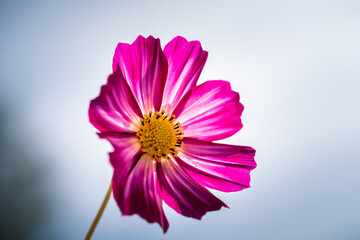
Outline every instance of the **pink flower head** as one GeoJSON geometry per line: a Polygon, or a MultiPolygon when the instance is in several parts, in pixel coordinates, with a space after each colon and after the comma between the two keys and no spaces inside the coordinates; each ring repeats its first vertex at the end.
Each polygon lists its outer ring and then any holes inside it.
{"type": "Polygon", "coordinates": [[[149,222],[158,222],[166,233],[169,225],[162,206],[163,201],[177,212],[185,216],[200,219],[206,212],[217,210],[228,206],[213,195],[206,187],[225,192],[239,191],[249,187],[250,171],[257,166],[254,160],[255,150],[250,147],[221,144],[211,142],[232,136],[242,128],[241,117],[243,106],[239,101],[239,94],[231,90],[230,83],[222,80],[208,81],[197,86],[197,81],[207,59],[207,52],[203,50],[198,40],[189,42],[184,38],[179,36],[170,41],[162,51],[159,39],[155,39],[151,36],[147,38],[139,36],[133,44],[118,43],[113,60],[113,73],[109,76],[107,84],[102,86],[100,95],[90,102],[89,115],[90,122],[100,131],[99,136],[110,141],[114,149],[110,154],[110,161],[114,169],[113,180],[113,195],[123,215],[138,214],[149,222]]]}

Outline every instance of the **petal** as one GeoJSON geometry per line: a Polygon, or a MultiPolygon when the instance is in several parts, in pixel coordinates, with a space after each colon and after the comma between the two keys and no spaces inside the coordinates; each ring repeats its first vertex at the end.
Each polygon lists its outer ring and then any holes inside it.
{"type": "Polygon", "coordinates": [[[115,51],[113,62],[113,71],[120,69],[123,75],[133,92],[143,114],[146,114],[150,111],[159,110],[161,105],[162,96],[168,70],[166,57],[162,52],[159,39],[154,39],[151,35],[147,38],[140,36],[131,45],[122,43],[119,43],[115,51]]]}
{"type": "Polygon", "coordinates": [[[183,141],[184,144],[178,155],[178,161],[181,167],[195,180],[204,186],[225,192],[229,192],[238,191],[250,187],[250,171],[256,167],[256,163],[254,159],[255,151],[253,148],[244,146],[238,146],[214,143],[185,138],[183,141]]]}
{"type": "Polygon", "coordinates": [[[138,214],[149,222],[159,222],[165,233],[169,226],[169,224],[162,209],[162,201],[157,190],[159,188],[156,177],[156,164],[154,164],[152,160],[145,156],[142,156],[141,147],[138,137],[134,134],[111,132],[107,132],[103,133],[98,133],[100,137],[109,140],[115,151],[109,154],[111,163],[114,168],[113,189],[114,197],[124,215],[138,214]]]}
{"type": "Polygon", "coordinates": [[[169,226],[168,221],[164,213],[162,205],[162,200],[158,191],[159,187],[156,172],[156,161],[153,161],[151,157],[143,154],[131,171],[126,174],[124,170],[119,168],[115,168],[113,180],[113,189],[114,197],[123,215],[127,215],[138,214],[150,223],[157,222],[162,227],[164,232],[166,232],[169,226]]]}
{"type": "Polygon", "coordinates": [[[89,115],[90,122],[100,131],[134,132],[138,131],[138,126],[141,116],[141,112],[137,103],[128,85],[122,76],[120,71],[116,71],[109,76],[107,84],[102,87],[99,96],[90,102],[89,115]]]}
{"type": "Polygon", "coordinates": [[[184,137],[196,138],[200,140],[211,141],[223,139],[232,135],[239,131],[242,127],[241,119],[240,119],[243,108],[242,104],[239,101],[239,94],[231,90],[230,83],[225,81],[218,80],[208,81],[192,89],[192,90],[180,103],[174,112],[177,117],[177,121],[181,123],[181,128],[184,133],[184,137]]]}
{"type": "Polygon", "coordinates": [[[123,171],[122,175],[126,176],[136,164],[142,153],[141,150],[141,145],[138,137],[134,134],[114,132],[105,132],[101,133],[98,133],[99,137],[106,139],[113,145],[114,151],[110,153],[110,161],[113,167],[118,170],[123,171]]]}
{"type": "Polygon", "coordinates": [[[219,210],[222,206],[227,207],[226,204],[217,198],[204,187],[199,184],[190,177],[177,163],[172,157],[171,160],[162,159],[158,166],[158,175],[161,192],[161,196],[166,203],[177,212],[185,216],[200,219],[206,212],[210,211],[219,210]]]}
{"type": "Polygon", "coordinates": [[[164,91],[163,100],[161,109],[165,110],[171,114],[183,96],[194,87],[196,86],[197,81],[206,61],[208,54],[205,50],[204,52],[199,41],[193,41],[189,42],[184,38],[180,36],[176,37],[165,46],[164,53],[168,62],[168,73],[164,91]]]}

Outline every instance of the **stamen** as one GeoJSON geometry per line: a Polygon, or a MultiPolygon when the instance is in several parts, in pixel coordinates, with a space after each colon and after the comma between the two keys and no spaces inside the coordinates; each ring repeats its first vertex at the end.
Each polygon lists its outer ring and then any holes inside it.
{"type": "Polygon", "coordinates": [[[169,154],[172,154],[175,158],[180,150],[177,149],[183,146],[183,142],[180,141],[183,139],[183,133],[181,130],[181,125],[178,121],[175,125],[175,115],[169,116],[164,109],[159,112],[157,110],[154,114],[151,110],[149,114],[145,114],[143,119],[141,119],[141,125],[139,130],[136,135],[138,136],[142,147],[141,151],[151,156],[155,160],[161,161],[161,159],[166,159],[170,160],[169,154]]]}

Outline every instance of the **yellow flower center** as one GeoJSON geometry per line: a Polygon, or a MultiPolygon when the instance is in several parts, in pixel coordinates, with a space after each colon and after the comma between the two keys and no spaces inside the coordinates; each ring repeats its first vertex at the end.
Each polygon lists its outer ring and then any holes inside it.
{"type": "Polygon", "coordinates": [[[179,122],[175,123],[175,115],[169,116],[169,114],[165,114],[164,109],[160,112],[156,111],[154,114],[151,110],[148,115],[144,115],[144,117],[141,121],[140,129],[137,133],[142,147],[141,151],[145,153],[150,155],[153,159],[157,159],[159,161],[163,158],[169,159],[168,154],[172,154],[176,158],[178,153],[178,148],[183,146],[183,142],[181,142],[183,133],[181,130],[181,126],[179,122]]]}

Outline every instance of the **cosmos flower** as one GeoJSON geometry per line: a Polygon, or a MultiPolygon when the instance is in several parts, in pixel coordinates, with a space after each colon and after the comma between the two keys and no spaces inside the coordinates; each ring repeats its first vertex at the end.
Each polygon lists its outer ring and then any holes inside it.
{"type": "Polygon", "coordinates": [[[254,160],[255,150],[250,147],[213,143],[215,141],[230,137],[242,128],[241,117],[243,106],[239,101],[239,94],[231,90],[229,82],[220,80],[208,81],[197,86],[197,81],[206,61],[208,55],[197,41],[188,42],[185,38],[178,36],[168,43],[162,51],[159,39],[155,39],[151,36],[147,38],[139,36],[133,44],[118,43],[113,60],[113,73],[109,76],[107,84],[102,87],[99,96],[90,102],[89,121],[100,131],[98,135],[111,143],[114,149],[109,155],[114,171],[112,184],[114,197],[123,215],[138,214],[149,222],[158,222],[165,233],[170,226],[163,210],[163,201],[177,212],[185,216],[200,219],[206,212],[217,210],[227,205],[211,193],[207,188],[228,192],[239,191],[249,187],[250,171],[257,166],[254,160]]]}

